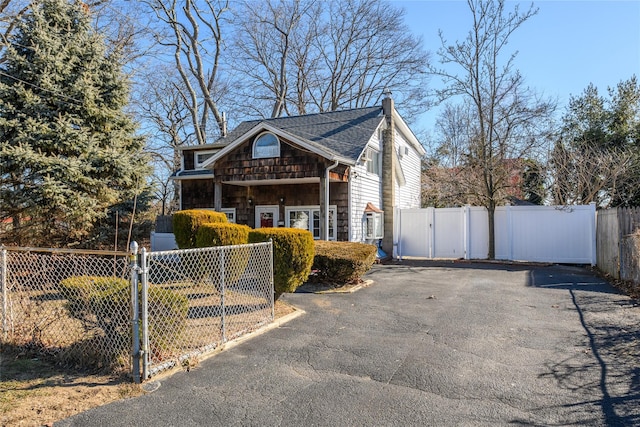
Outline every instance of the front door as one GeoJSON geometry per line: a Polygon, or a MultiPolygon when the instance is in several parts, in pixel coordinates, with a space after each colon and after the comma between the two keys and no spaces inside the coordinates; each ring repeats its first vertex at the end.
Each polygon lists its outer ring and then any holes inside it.
{"type": "Polygon", "coordinates": [[[278,227],[279,213],[279,205],[268,205],[266,206],[255,206],[255,228],[274,227],[278,227]]]}

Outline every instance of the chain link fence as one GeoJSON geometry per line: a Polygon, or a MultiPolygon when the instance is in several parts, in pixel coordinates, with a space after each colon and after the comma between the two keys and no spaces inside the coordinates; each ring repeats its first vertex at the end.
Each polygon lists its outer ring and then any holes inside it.
{"type": "Polygon", "coordinates": [[[128,367],[129,362],[123,351],[131,346],[126,332],[109,335],[109,323],[119,319],[129,320],[129,307],[125,300],[122,306],[99,304],[100,290],[91,288],[90,283],[101,278],[112,278],[112,282],[128,289],[128,254],[121,252],[109,252],[23,248],[3,248],[1,252],[2,324],[2,344],[24,351],[31,351],[54,357],[58,363],[71,366],[119,369],[128,367]]]}
{"type": "Polygon", "coordinates": [[[272,248],[271,243],[147,253],[143,248],[139,255],[119,252],[91,252],[14,248],[2,248],[0,279],[2,290],[2,344],[55,357],[58,362],[74,367],[130,371],[135,380],[148,378],[160,371],[177,365],[190,363],[194,357],[217,348],[225,342],[257,329],[274,320],[272,248]]]}
{"type": "Polygon", "coordinates": [[[244,245],[146,253],[142,252],[140,263],[144,267],[141,275],[142,289],[148,289],[145,305],[144,290],[140,305],[147,307],[148,313],[142,312],[142,377],[146,378],[161,370],[180,364],[190,363],[191,358],[214,349],[227,341],[255,330],[274,320],[272,251],[270,242],[244,245]]]}

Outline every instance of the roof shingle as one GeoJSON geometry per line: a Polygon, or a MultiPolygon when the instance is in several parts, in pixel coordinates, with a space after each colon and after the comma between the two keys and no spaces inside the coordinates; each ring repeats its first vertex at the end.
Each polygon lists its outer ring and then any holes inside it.
{"type": "Polygon", "coordinates": [[[369,107],[363,108],[297,116],[283,117],[249,121],[242,122],[231,132],[225,137],[218,140],[217,143],[231,143],[246,133],[264,123],[279,129],[306,141],[342,156],[356,161],[383,118],[382,107],[369,107]]]}

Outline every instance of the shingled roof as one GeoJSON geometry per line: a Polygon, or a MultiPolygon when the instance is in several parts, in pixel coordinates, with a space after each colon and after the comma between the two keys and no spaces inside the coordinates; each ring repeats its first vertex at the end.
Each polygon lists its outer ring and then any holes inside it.
{"type": "Polygon", "coordinates": [[[356,161],[381,122],[383,118],[382,107],[363,108],[296,116],[273,118],[261,120],[246,121],[241,123],[224,138],[219,139],[216,143],[223,144],[230,144],[253,129],[259,129],[262,124],[267,124],[303,140],[310,144],[332,152],[340,156],[356,161]]]}

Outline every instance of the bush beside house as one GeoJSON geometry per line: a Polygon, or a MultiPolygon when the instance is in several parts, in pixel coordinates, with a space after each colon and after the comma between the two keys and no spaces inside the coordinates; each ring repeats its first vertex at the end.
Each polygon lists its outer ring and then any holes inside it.
{"type": "MultiPolygon", "coordinates": [[[[246,225],[218,222],[220,223],[209,223],[200,225],[196,235],[196,247],[202,248],[206,247],[231,246],[244,245],[248,243],[248,236],[251,229],[246,225]]],[[[225,255],[218,261],[219,272],[215,272],[211,278],[219,292],[223,289],[223,281],[220,272],[224,272],[225,280],[226,285],[230,285],[239,280],[246,269],[249,260],[250,252],[247,247],[234,247],[232,248],[226,248],[223,252],[219,252],[219,255],[225,255]]],[[[211,266],[207,262],[203,260],[203,269],[210,270],[211,266]]]]}
{"type": "Polygon", "coordinates": [[[306,281],[311,271],[314,254],[314,243],[313,236],[310,231],[292,228],[262,228],[254,230],[249,232],[249,243],[256,243],[272,241],[274,254],[274,289],[276,300],[282,293],[293,292],[306,281]]]}
{"type": "Polygon", "coordinates": [[[358,282],[362,276],[371,268],[376,259],[377,248],[373,245],[353,242],[315,241],[315,255],[312,269],[313,273],[309,278],[309,282],[330,284],[337,287],[358,282]]]}
{"type": "Polygon", "coordinates": [[[185,210],[177,212],[173,214],[173,230],[177,245],[181,249],[196,248],[196,238],[198,230],[201,225],[209,223],[227,223],[227,218],[224,213],[208,210],[185,210]]]}
{"type": "Polygon", "coordinates": [[[199,247],[224,246],[246,244],[248,243],[248,238],[251,228],[245,225],[222,222],[216,223],[208,223],[200,225],[196,233],[195,247],[199,247]]]}

